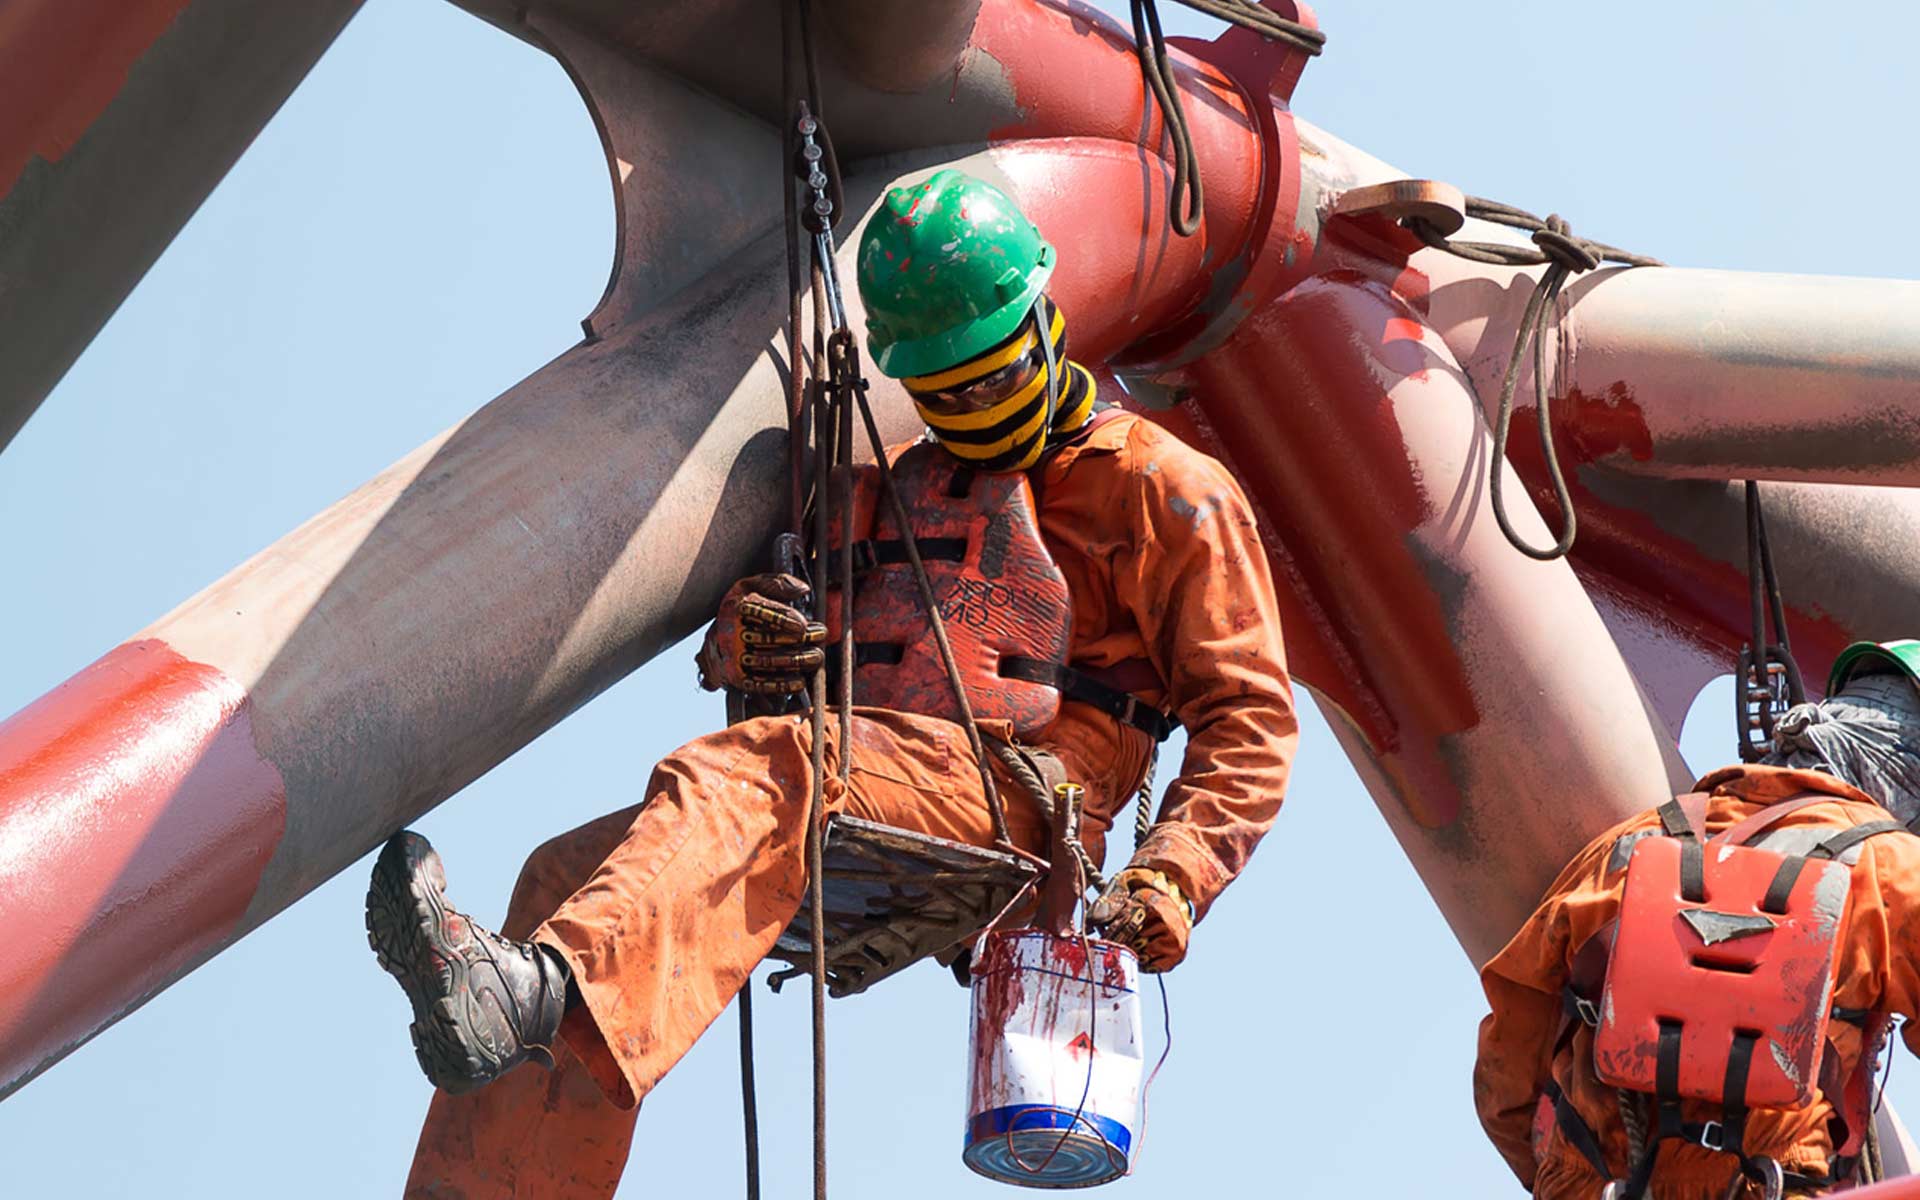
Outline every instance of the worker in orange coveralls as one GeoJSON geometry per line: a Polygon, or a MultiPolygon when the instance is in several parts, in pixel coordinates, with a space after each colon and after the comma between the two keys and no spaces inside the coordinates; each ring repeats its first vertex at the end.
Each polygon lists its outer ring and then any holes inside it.
{"type": "Polygon", "coordinates": [[[1606,830],[1563,870],[1532,917],[1481,973],[1492,1012],[1481,1025],[1474,1083],[1475,1104],[1488,1135],[1524,1185],[1540,1198],[1703,1200],[1740,1196],[1816,1195],[1872,1176],[1873,1076],[1893,1014],[1902,1015],[1908,1048],[1920,1047],[1920,839],[1911,835],[1920,814],[1920,641],[1852,645],[1835,663],[1826,700],[1794,706],[1777,723],[1772,751],[1759,764],[1724,768],[1698,781],[1698,792],[1606,830]],[[1782,1103],[1757,1102],[1770,1085],[1782,1103]]]}
{"type": "MultiPolygon", "coordinates": [[[[860,243],[860,281],[876,365],[906,384],[930,435],[890,454],[930,571],[1014,623],[1014,643],[1041,647],[1013,679],[968,667],[967,690],[986,736],[1011,738],[1085,789],[1084,837],[1097,862],[1106,829],[1145,778],[1156,743],[1177,719],[1189,733],[1185,760],[1150,833],[1096,906],[1110,935],[1135,947],[1148,971],[1167,971],[1185,957],[1192,923],[1204,916],[1277,816],[1298,734],[1270,574],[1245,497],[1223,467],[1147,422],[1099,402],[1091,373],[1065,357],[1065,317],[1044,295],[1055,253],[1004,193],[950,169],[890,193],[860,243]],[[972,504],[983,538],[926,537],[921,520],[965,520],[972,504]],[[1053,699],[1043,727],[1021,732],[1037,687],[1053,699]],[[997,703],[1017,691],[1012,718],[993,719],[997,703]],[[1025,585],[1001,559],[1018,559],[1035,583],[1025,585]],[[1065,599],[1049,618],[1044,595],[1065,599]]],[[[418,1059],[436,1086],[406,1192],[410,1197],[610,1197],[628,1155],[638,1104],[726,1007],[799,909],[807,882],[803,852],[810,788],[808,716],[754,716],[679,748],[656,767],[641,803],[546,842],[527,861],[497,936],[450,906],[439,859],[418,834],[399,833],[380,854],[368,898],[369,939],[412,1002],[418,1059]]],[[[984,847],[995,837],[968,738],[943,712],[951,693],[926,685],[924,616],[913,637],[894,636],[895,676],[858,669],[849,783],[837,783],[837,722],[829,721],[827,810],[984,847]]],[[[767,695],[795,692],[821,659],[825,631],[802,615],[802,581],[780,575],[749,577],[727,593],[699,656],[703,684],[767,695]]],[[[900,554],[868,500],[853,518],[881,582],[856,586],[855,637],[909,610],[881,605],[899,593],[900,554]]],[[[1042,811],[994,764],[1013,841],[1030,852],[1048,845],[1042,811]]],[[[973,635],[965,621],[948,622],[958,643],[973,635]]]]}

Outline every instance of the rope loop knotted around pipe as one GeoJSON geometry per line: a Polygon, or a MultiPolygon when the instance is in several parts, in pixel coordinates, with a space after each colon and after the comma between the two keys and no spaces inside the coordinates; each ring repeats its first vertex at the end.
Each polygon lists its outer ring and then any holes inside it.
{"type": "Polygon", "coordinates": [[[1546,383],[1544,330],[1565,280],[1609,262],[1632,267],[1665,265],[1658,260],[1574,235],[1566,221],[1555,213],[1543,219],[1524,210],[1478,197],[1466,197],[1465,215],[1528,232],[1532,247],[1449,238],[1424,217],[1405,217],[1401,224],[1428,246],[1468,260],[1503,266],[1545,266],[1521,320],[1502,381],[1490,465],[1490,499],[1497,524],[1508,541],[1523,554],[1540,561],[1554,561],[1569,553],[1577,532],[1577,520],[1569,489],[1553,441],[1546,383]],[[1534,382],[1540,449],[1564,524],[1550,547],[1535,547],[1526,542],[1510,523],[1503,495],[1504,467],[1519,367],[1529,348],[1533,351],[1534,382]]]}
{"type": "MultiPolygon", "coordinates": [[[[1175,77],[1167,55],[1156,0],[1130,0],[1136,54],[1148,94],[1159,105],[1172,156],[1168,206],[1169,222],[1175,234],[1186,238],[1199,230],[1204,200],[1201,175],[1175,77]]],[[[1252,0],[1176,0],[1189,8],[1253,31],[1268,39],[1289,45],[1312,57],[1321,54],[1327,38],[1317,28],[1279,16],[1252,0]]]]}

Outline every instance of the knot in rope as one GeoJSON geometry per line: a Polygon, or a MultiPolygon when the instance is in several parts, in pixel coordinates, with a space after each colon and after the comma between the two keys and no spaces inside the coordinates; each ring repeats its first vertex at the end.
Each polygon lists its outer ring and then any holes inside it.
{"type": "Polygon", "coordinates": [[[1567,222],[1555,213],[1545,218],[1544,227],[1533,232],[1531,240],[1550,264],[1560,266],[1573,273],[1584,273],[1600,265],[1602,258],[1595,244],[1573,236],[1567,222]]]}
{"type": "Polygon", "coordinates": [[[1628,266],[1661,266],[1660,261],[1572,234],[1568,221],[1554,213],[1543,219],[1527,211],[1471,195],[1465,198],[1464,215],[1528,232],[1532,246],[1451,239],[1423,216],[1403,217],[1401,225],[1428,246],[1468,260],[1503,266],[1545,266],[1520,322],[1502,383],[1491,460],[1490,502],[1497,524],[1511,545],[1529,558],[1550,562],[1568,554],[1576,535],[1576,518],[1569,490],[1553,443],[1547,391],[1544,329],[1566,278],[1588,272],[1607,262],[1628,266]],[[1540,449],[1564,524],[1551,546],[1535,548],[1520,537],[1507,516],[1503,490],[1505,457],[1519,367],[1529,348],[1533,351],[1534,381],[1540,449]]]}

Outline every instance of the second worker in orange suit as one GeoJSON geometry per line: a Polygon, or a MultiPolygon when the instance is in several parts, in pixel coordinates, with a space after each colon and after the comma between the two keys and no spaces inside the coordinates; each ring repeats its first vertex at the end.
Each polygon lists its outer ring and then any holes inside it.
{"type": "Polygon", "coordinates": [[[1596,838],[1563,870],[1532,917],[1481,973],[1491,1012],[1481,1026],[1473,1096],[1485,1130],[1523,1185],[1539,1198],[1699,1200],[1820,1194],[1869,1174],[1874,1069],[1894,1015],[1904,1016],[1906,1043],[1920,1053],[1920,845],[1910,828],[1920,820],[1920,642],[1856,643],[1835,664],[1826,700],[1794,707],[1778,722],[1773,752],[1759,764],[1726,768],[1700,779],[1695,793],[1624,822],[1596,838]]]}

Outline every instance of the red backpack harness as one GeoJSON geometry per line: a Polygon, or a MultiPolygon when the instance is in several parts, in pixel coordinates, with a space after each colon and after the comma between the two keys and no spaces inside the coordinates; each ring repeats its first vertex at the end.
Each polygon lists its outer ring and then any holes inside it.
{"type": "MultiPolygon", "coordinates": [[[[1676,1138],[1739,1157],[1743,1173],[1777,1195],[1788,1183],[1824,1187],[1853,1172],[1870,1117],[1870,1072],[1888,1028],[1887,1013],[1830,1008],[1837,937],[1845,915],[1851,871],[1838,857],[1875,835],[1908,831],[1897,819],[1872,822],[1840,830],[1805,855],[1781,853],[1754,845],[1784,816],[1833,796],[1809,792],[1771,805],[1708,840],[1703,833],[1707,795],[1695,792],[1660,806],[1660,830],[1633,843],[1617,920],[1589,939],[1573,957],[1554,1057],[1569,1046],[1580,1025],[1591,1027],[1594,1070],[1602,1082],[1656,1099],[1657,1125],[1644,1152],[1606,1195],[1631,1200],[1644,1196],[1662,1142],[1676,1138]],[[1771,1159],[1746,1154],[1743,1141],[1749,1108],[1798,1109],[1812,1102],[1816,1083],[1835,1105],[1834,1153],[1825,1180],[1786,1173],[1771,1159]],[[1861,1056],[1845,1079],[1826,1033],[1830,1016],[1862,1027],[1861,1056]],[[1687,1123],[1680,1114],[1683,1098],[1721,1104],[1721,1119],[1687,1123]]],[[[1542,1095],[1559,1129],[1605,1180],[1616,1181],[1594,1133],[1550,1077],[1542,1095]]]]}
{"type": "MultiPolygon", "coordinates": [[[[1132,690],[1161,686],[1155,669],[1141,658],[1098,669],[1068,665],[1073,607],[1066,581],[1040,536],[1033,487],[1026,473],[978,473],[928,440],[906,449],[892,465],[894,479],[976,718],[1008,720],[1020,736],[1035,735],[1054,720],[1064,699],[1087,704],[1163,742],[1176,725],[1168,715],[1132,694],[1132,690]]],[[[856,475],[856,511],[876,513],[870,537],[854,541],[854,703],[960,721],[959,712],[890,506],[874,504],[879,492],[878,469],[867,466],[856,475]]],[[[841,605],[837,588],[830,588],[827,608],[830,643],[838,639],[841,605]]],[[[830,539],[834,562],[844,535],[836,526],[830,539]]]]}

